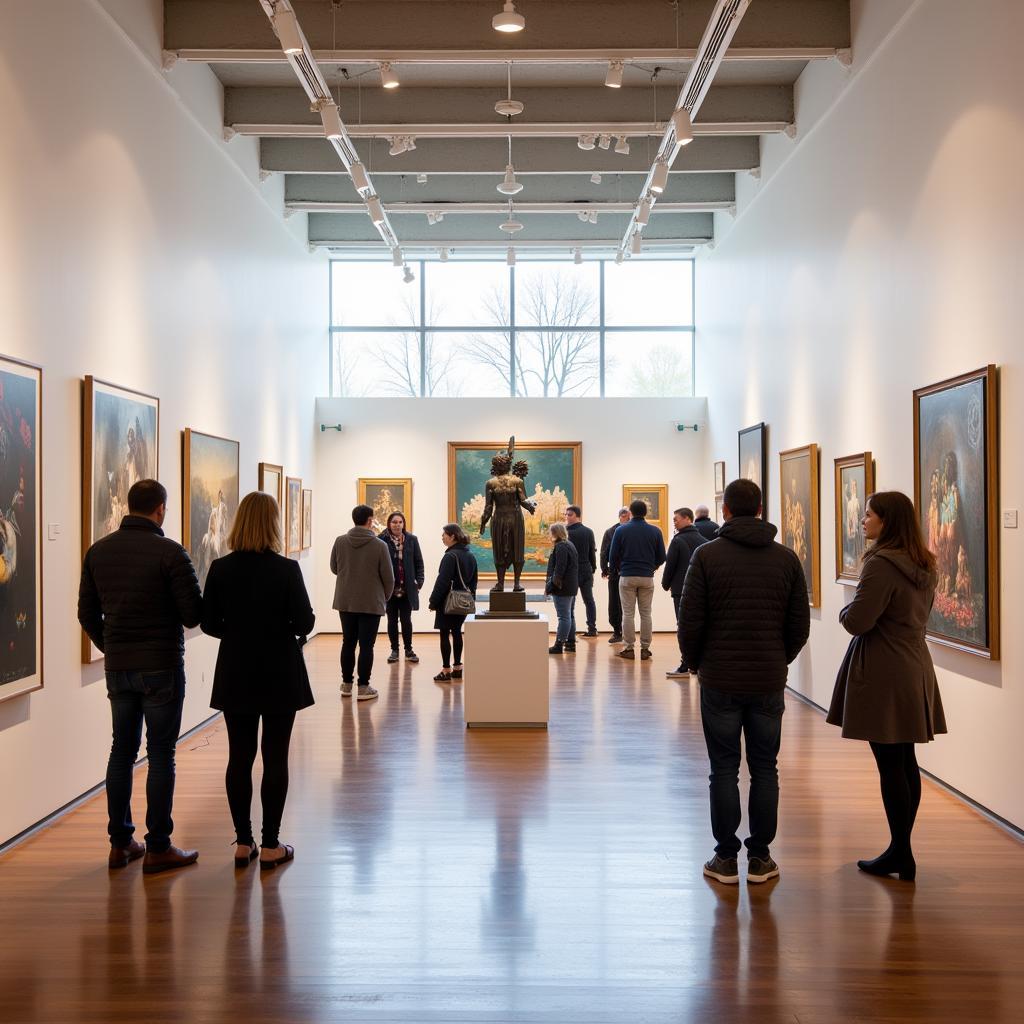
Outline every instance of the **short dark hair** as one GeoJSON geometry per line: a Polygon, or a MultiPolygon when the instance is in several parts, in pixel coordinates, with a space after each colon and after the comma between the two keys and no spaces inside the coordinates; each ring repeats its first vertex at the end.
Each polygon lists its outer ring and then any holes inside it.
{"type": "Polygon", "coordinates": [[[565,512],[572,512],[577,518],[581,518],[582,514],[580,506],[576,505],[568,505],[565,512]]]}
{"type": "Polygon", "coordinates": [[[685,518],[689,518],[691,521],[695,519],[693,510],[688,507],[682,507],[674,510],[674,514],[685,518]]]}
{"type": "Polygon", "coordinates": [[[636,499],[629,504],[629,511],[633,517],[642,518],[646,517],[648,510],[647,503],[639,499],[636,499]]]}
{"type": "Polygon", "coordinates": [[[353,521],[356,526],[365,526],[373,519],[374,511],[371,506],[364,504],[359,504],[352,511],[352,517],[353,521]]]}
{"type": "Polygon", "coordinates": [[[164,486],[156,480],[150,479],[144,479],[136,482],[129,490],[127,497],[129,514],[152,515],[161,505],[165,505],[167,501],[167,492],[164,486]]]}
{"type": "Polygon", "coordinates": [[[741,478],[731,482],[726,488],[723,497],[723,502],[733,516],[756,516],[761,508],[762,504],[762,493],[760,487],[752,480],[741,478]]]}
{"type": "Polygon", "coordinates": [[[469,545],[469,538],[459,524],[451,523],[443,526],[443,532],[454,539],[457,544],[469,545]]]}

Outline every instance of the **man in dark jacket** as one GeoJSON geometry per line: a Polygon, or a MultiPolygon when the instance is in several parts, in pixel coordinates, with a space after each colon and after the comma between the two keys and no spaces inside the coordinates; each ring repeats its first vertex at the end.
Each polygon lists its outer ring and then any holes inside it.
{"type": "Polygon", "coordinates": [[[713,540],[717,535],[719,528],[719,524],[710,519],[710,515],[708,507],[704,504],[700,504],[695,507],[695,518],[694,525],[698,532],[707,540],[713,540]]]}
{"type": "Polygon", "coordinates": [[[608,642],[613,645],[621,643],[622,611],[618,588],[619,580],[618,573],[612,569],[609,560],[611,544],[615,531],[630,520],[629,508],[623,505],[618,512],[618,522],[604,532],[600,553],[601,577],[608,580],[608,611],[609,623],[613,632],[608,642]]]}
{"type": "Polygon", "coordinates": [[[715,540],[696,548],[687,573],[681,601],[679,627],[690,668],[699,674],[703,727],[711,765],[710,784],[711,822],[716,844],[716,855],[704,865],[704,874],[729,885],[738,882],[737,856],[741,845],[736,833],[741,820],[738,778],[742,734],[751,779],[749,797],[748,882],[764,882],[780,873],[768,849],[776,834],[779,792],[777,766],[788,667],[805,644],[809,633],[809,608],[805,577],[796,553],[774,541],[776,527],[760,519],[761,489],[749,479],[730,482],[723,499],[724,524],[715,540]]]}
{"type": "MultiPolygon", "coordinates": [[[[575,547],[578,557],[579,593],[584,603],[586,612],[587,631],[580,635],[587,638],[594,638],[598,636],[596,624],[596,605],[593,594],[593,585],[594,575],[597,569],[596,544],[593,531],[582,523],[580,506],[569,505],[564,515],[568,538],[575,547]]],[[[575,644],[576,634],[575,617],[573,612],[571,642],[575,644]]]]}
{"type": "Polygon", "coordinates": [[[113,739],[106,777],[110,845],[109,868],[121,868],[144,854],[143,871],[149,875],[195,863],[198,851],[177,849],[171,842],[173,823],[171,816],[175,777],[175,746],[179,736],[185,688],[183,628],[199,625],[202,611],[201,590],[186,549],[163,535],[162,526],[166,512],[167,490],[156,480],[139,480],[128,491],[128,510],[119,529],[93,544],[86,553],[80,583],[77,618],[93,643],[104,653],[107,692],[111,707],[113,739]],[[139,749],[143,720],[146,725],[148,768],[146,845],[135,840],[130,805],[134,765],[139,749]]]}
{"type": "Polygon", "coordinates": [[[617,655],[630,660],[635,659],[635,608],[639,604],[641,660],[648,660],[652,657],[650,649],[653,631],[652,609],[654,589],[654,572],[665,562],[665,546],[661,530],[646,522],[647,504],[638,498],[629,505],[630,521],[619,527],[613,536],[609,558],[610,565],[619,573],[619,592],[622,605],[622,636],[624,647],[617,655]]]}
{"type": "MultiPolygon", "coordinates": [[[[676,532],[671,541],[667,551],[662,580],[663,589],[670,591],[676,616],[677,633],[680,621],[679,606],[685,577],[693,552],[702,544],[708,540],[698,532],[694,525],[693,511],[687,506],[674,511],[673,515],[676,532]]],[[[682,645],[682,637],[679,633],[679,641],[681,660],[678,669],[666,672],[667,678],[681,678],[688,677],[690,672],[682,645]]]]}

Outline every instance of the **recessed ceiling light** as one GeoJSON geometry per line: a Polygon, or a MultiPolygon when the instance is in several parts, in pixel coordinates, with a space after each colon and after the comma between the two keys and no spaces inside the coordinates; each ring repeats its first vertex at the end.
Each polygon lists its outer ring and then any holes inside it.
{"type": "Polygon", "coordinates": [[[669,167],[667,162],[663,159],[658,159],[655,164],[651,185],[651,190],[656,193],[662,193],[667,186],[669,178],[669,167]]]}
{"type": "Polygon", "coordinates": [[[612,88],[619,88],[622,86],[624,62],[620,60],[614,60],[609,62],[605,82],[605,86],[612,88]]]}
{"type": "Polygon", "coordinates": [[[394,89],[399,87],[400,83],[396,73],[393,71],[391,63],[386,61],[379,64],[382,87],[386,89],[394,89]]]}
{"type": "Polygon", "coordinates": [[[503,11],[492,18],[492,26],[495,30],[508,33],[513,33],[521,31],[525,28],[525,18],[516,12],[514,0],[504,0],[503,11]]]}

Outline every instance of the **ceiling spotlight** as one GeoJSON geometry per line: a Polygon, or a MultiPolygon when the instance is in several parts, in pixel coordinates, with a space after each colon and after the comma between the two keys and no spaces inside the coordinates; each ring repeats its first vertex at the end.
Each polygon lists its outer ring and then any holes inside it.
{"type": "Polygon", "coordinates": [[[507,97],[496,102],[494,108],[496,113],[501,116],[510,117],[515,116],[522,113],[525,105],[521,102],[512,98],[511,91],[511,72],[512,64],[510,61],[507,66],[507,97]]]}
{"type": "Polygon", "coordinates": [[[590,175],[590,180],[592,184],[598,185],[602,183],[602,177],[600,172],[595,172],[590,175]]]}
{"type": "Polygon", "coordinates": [[[349,166],[349,171],[353,185],[359,192],[370,191],[370,186],[369,181],[362,163],[354,163],[349,166]]]}
{"type": "Polygon", "coordinates": [[[448,262],[449,256],[449,251],[447,247],[442,247],[439,251],[439,258],[441,262],[448,262]]]}
{"type": "Polygon", "coordinates": [[[385,216],[382,205],[378,197],[374,195],[369,195],[366,200],[368,211],[372,221],[376,225],[384,222],[385,216]]]}
{"type": "Polygon", "coordinates": [[[386,89],[396,89],[400,84],[397,74],[393,71],[391,62],[380,62],[379,67],[382,87],[386,89]]]}
{"type": "Polygon", "coordinates": [[[645,197],[639,205],[636,217],[636,223],[643,227],[648,225],[652,204],[650,197],[645,197]]]}
{"type": "Polygon", "coordinates": [[[588,211],[584,210],[580,210],[577,214],[579,221],[585,223],[588,221],[589,216],[588,211]]]}
{"type": "Polygon", "coordinates": [[[390,144],[389,155],[393,157],[397,156],[405,152],[406,148],[404,137],[399,136],[389,137],[390,144]]]}
{"type": "Polygon", "coordinates": [[[510,246],[507,250],[506,260],[507,266],[515,266],[516,262],[516,256],[514,248],[510,246]]]}
{"type": "Polygon", "coordinates": [[[394,267],[402,267],[404,264],[404,258],[400,247],[395,246],[392,250],[392,262],[394,267]]]}
{"type": "Polygon", "coordinates": [[[503,11],[492,18],[492,26],[496,31],[511,33],[522,31],[525,27],[525,18],[516,12],[514,0],[504,0],[503,11]]]}
{"type": "Polygon", "coordinates": [[[280,9],[272,16],[272,24],[281,44],[282,51],[286,54],[295,54],[303,51],[303,43],[296,16],[292,10],[280,9]]]}
{"type": "Polygon", "coordinates": [[[610,146],[611,139],[608,134],[600,134],[598,145],[603,150],[608,150],[610,146]]]}
{"type": "Polygon", "coordinates": [[[616,265],[621,265],[624,260],[624,255],[622,251],[616,252],[615,261],[616,265]]]}
{"type": "Polygon", "coordinates": [[[594,150],[596,141],[596,136],[592,134],[579,135],[577,144],[579,149],[586,151],[594,150]]]}
{"type": "Polygon", "coordinates": [[[514,195],[519,193],[523,189],[523,185],[516,180],[513,164],[509,163],[506,167],[505,175],[503,181],[496,186],[497,190],[503,194],[508,195],[514,195]]]}
{"type": "Polygon", "coordinates": [[[669,166],[666,160],[659,158],[655,163],[651,186],[651,190],[656,193],[662,193],[667,186],[669,178],[669,166]]]}
{"type": "Polygon", "coordinates": [[[513,234],[523,229],[524,225],[519,221],[515,219],[513,214],[510,213],[509,219],[499,225],[500,229],[510,234],[513,234]]]}
{"type": "Polygon", "coordinates": [[[410,268],[406,265],[404,270],[403,277],[403,281],[408,284],[413,282],[415,278],[413,273],[410,268]]]}
{"type": "Polygon", "coordinates": [[[598,210],[590,210],[588,214],[587,219],[590,224],[597,224],[598,220],[598,210]]]}
{"type": "Polygon", "coordinates": [[[324,129],[325,137],[329,139],[341,139],[343,135],[342,123],[337,105],[332,102],[326,102],[319,110],[324,129]]]}
{"type": "Polygon", "coordinates": [[[416,150],[416,141],[414,137],[410,136],[406,136],[404,142],[406,152],[407,151],[412,151],[416,150]]]}
{"type": "Polygon", "coordinates": [[[624,66],[624,62],[620,60],[614,60],[609,62],[605,82],[605,86],[612,88],[620,88],[622,85],[624,66]]]}
{"type": "Polygon", "coordinates": [[[634,255],[639,255],[642,251],[642,237],[639,231],[638,231],[633,234],[631,242],[631,250],[634,255]]]}
{"type": "Polygon", "coordinates": [[[574,251],[574,255],[573,260],[574,264],[579,265],[583,264],[583,260],[582,249],[578,246],[574,251]]]}
{"type": "Polygon", "coordinates": [[[675,135],[676,145],[680,146],[684,146],[693,141],[693,130],[691,118],[688,110],[684,107],[679,107],[674,112],[671,117],[675,135]]]}
{"type": "Polygon", "coordinates": [[[422,172],[417,174],[416,178],[416,182],[421,185],[427,184],[428,180],[428,175],[422,172]]]}
{"type": "Polygon", "coordinates": [[[439,211],[429,211],[426,216],[427,216],[428,224],[435,225],[442,222],[444,218],[444,213],[439,211]]]}
{"type": "Polygon", "coordinates": [[[625,136],[618,136],[614,152],[617,154],[628,156],[630,152],[630,146],[625,136]]]}

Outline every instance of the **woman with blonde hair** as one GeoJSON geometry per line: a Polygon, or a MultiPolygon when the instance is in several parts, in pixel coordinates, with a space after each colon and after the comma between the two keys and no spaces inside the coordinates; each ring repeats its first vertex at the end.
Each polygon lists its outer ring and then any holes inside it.
{"type": "Polygon", "coordinates": [[[288,787],[288,750],[296,712],[314,703],[301,648],[314,624],[314,616],[298,563],[281,555],[280,510],[273,496],[253,491],[240,502],[228,540],[231,553],[212,562],[205,587],[201,629],[220,640],[210,706],[223,712],[229,740],[229,758],[225,779],[228,800],[236,833],[235,866],[243,868],[259,856],[261,869],[271,869],[294,858],[294,847],[279,843],[279,830],[288,787]],[[261,720],[263,773],[261,800],[263,813],[261,850],[257,850],[251,826],[252,778],[261,720]]]}

